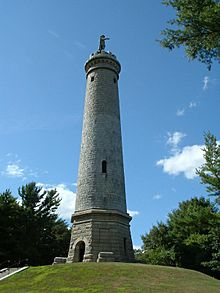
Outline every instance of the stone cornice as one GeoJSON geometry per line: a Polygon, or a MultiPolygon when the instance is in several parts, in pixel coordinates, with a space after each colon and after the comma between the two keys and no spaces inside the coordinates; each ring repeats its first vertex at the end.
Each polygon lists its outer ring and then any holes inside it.
{"type": "Polygon", "coordinates": [[[72,215],[72,222],[74,218],[84,217],[86,215],[108,215],[113,215],[125,218],[131,221],[132,217],[127,213],[123,213],[117,210],[113,210],[95,209],[87,209],[89,210],[77,211],[72,215]]]}
{"type": "Polygon", "coordinates": [[[118,76],[120,72],[121,68],[120,63],[119,63],[114,55],[110,53],[104,52],[97,52],[93,54],[92,54],[88,61],[85,64],[85,70],[87,75],[92,71],[95,69],[100,68],[105,68],[114,71],[117,75],[118,76]]]}

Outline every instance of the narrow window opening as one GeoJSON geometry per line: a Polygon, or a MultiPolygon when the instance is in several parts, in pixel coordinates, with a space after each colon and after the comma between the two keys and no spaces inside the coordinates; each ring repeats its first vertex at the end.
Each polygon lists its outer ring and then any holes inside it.
{"type": "Polygon", "coordinates": [[[107,172],[107,164],[106,160],[103,160],[102,163],[102,173],[106,174],[107,172]]]}
{"type": "Polygon", "coordinates": [[[114,79],[114,83],[118,82],[117,81],[115,77],[114,79]]]}
{"type": "Polygon", "coordinates": [[[95,81],[94,80],[94,76],[91,77],[91,82],[95,81]]]}
{"type": "Polygon", "coordinates": [[[124,254],[127,255],[127,242],[126,244],[127,240],[126,238],[123,238],[124,250],[124,254]]]}

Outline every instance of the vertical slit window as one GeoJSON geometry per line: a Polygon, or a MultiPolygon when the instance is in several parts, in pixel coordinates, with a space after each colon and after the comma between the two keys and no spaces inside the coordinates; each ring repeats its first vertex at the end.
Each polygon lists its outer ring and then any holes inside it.
{"type": "Polygon", "coordinates": [[[103,160],[102,163],[102,173],[106,174],[107,172],[107,164],[106,160],[103,160]]]}
{"type": "Polygon", "coordinates": [[[114,79],[114,83],[118,82],[117,81],[115,77],[114,79]]]}
{"type": "Polygon", "coordinates": [[[124,249],[124,253],[126,256],[127,252],[127,242],[126,244],[127,240],[126,238],[123,238],[124,249]]]}
{"type": "Polygon", "coordinates": [[[91,77],[91,82],[95,81],[94,80],[94,76],[91,77]]]}

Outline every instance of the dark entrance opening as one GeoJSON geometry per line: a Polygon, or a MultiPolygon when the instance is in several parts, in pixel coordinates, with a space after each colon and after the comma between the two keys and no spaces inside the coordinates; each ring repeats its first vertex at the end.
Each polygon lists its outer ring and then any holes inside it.
{"type": "Polygon", "coordinates": [[[79,245],[79,262],[83,262],[85,251],[85,243],[84,242],[80,242],[79,245]]]}
{"type": "Polygon", "coordinates": [[[75,249],[75,261],[79,262],[83,262],[85,251],[85,243],[82,241],[81,241],[77,243],[75,249]]]}

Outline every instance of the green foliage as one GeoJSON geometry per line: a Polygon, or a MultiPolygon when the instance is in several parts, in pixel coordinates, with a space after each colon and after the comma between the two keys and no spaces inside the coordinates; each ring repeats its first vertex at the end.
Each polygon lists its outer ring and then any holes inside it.
{"type": "Polygon", "coordinates": [[[219,275],[220,269],[220,214],[218,214],[219,220],[218,218],[218,222],[219,226],[216,227],[211,230],[208,236],[208,240],[207,243],[209,244],[209,248],[211,251],[211,256],[212,256],[210,260],[205,260],[207,261],[202,262],[202,265],[215,273],[219,275]]]}
{"type": "Polygon", "coordinates": [[[200,176],[201,182],[202,184],[206,184],[207,186],[207,191],[211,196],[215,196],[216,198],[216,202],[220,204],[220,145],[217,141],[216,137],[209,132],[205,134],[205,141],[204,156],[205,162],[203,166],[197,170],[197,174],[200,176]]]}
{"type": "Polygon", "coordinates": [[[169,249],[167,249],[162,246],[154,249],[148,249],[137,255],[136,254],[136,259],[141,262],[150,264],[155,265],[173,266],[177,266],[176,260],[176,256],[175,252],[173,248],[169,249]]]}
{"type": "Polygon", "coordinates": [[[170,238],[169,231],[169,227],[163,223],[161,222],[160,222],[150,230],[150,232],[144,236],[142,236],[143,244],[143,251],[139,251],[139,253],[135,255],[136,259],[141,262],[144,262],[155,265],[164,265],[175,266],[177,265],[176,260],[176,256],[171,244],[172,239],[170,238]]]}
{"type": "Polygon", "coordinates": [[[22,210],[18,203],[9,190],[6,190],[4,193],[0,194],[0,251],[0,263],[9,259],[13,261],[17,258],[17,254],[22,252],[19,243],[21,240],[21,217],[20,217],[22,210]]]}
{"type": "Polygon", "coordinates": [[[176,18],[169,21],[168,22],[174,29],[167,28],[160,33],[165,37],[159,42],[162,46],[171,50],[182,45],[185,47],[186,55],[191,59],[197,59],[207,65],[210,70],[213,60],[220,62],[220,5],[219,1],[211,0],[163,0],[163,5],[170,6],[176,11],[176,18]]]}
{"type": "Polygon", "coordinates": [[[179,203],[179,208],[168,215],[168,225],[170,229],[170,235],[173,240],[174,249],[178,257],[178,261],[181,265],[181,266],[194,269],[198,269],[204,271],[202,264],[202,262],[212,259],[212,249],[210,249],[209,235],[213,229],[215,229],[220,224],[219,219],[219,213],[216,207],[210,201],[203,198],[193,198],[189,200],[179,203]]]}
{"type": "Polygon", "coordinates": [[[53,215],[57,209],[61,200],[60,198],[59,200],[59,194],[57,194],[56,190],[44,191],[33,182],[19,188],[18,193],[22,200],[22,205],[26,210],[28,213],[33,214],[40,217],[49,217],[53,216],[53,215]]]}
{"type": "Polygon", "coordinates": [[[171,240],[168,231],[169,233],[169,229],[168,226],[161,222],[160,222],[156,225],[158,226],[153,226],[153,227],[150,231],[146,236],[142,236],[142,240],[144,241],[144,250],[151,249],[155,249],[161,247],[165,247],[165,248],[169,247],[169,244],[171,240]]]}
{"type": "Polygon", "coordinates": [[[54,266],[32,267],[24,271],[5,280],[1,281],[0,288],[0,293],[52,293],[62,293],[66,292],[71,293],[75,292],[80,293],[101,293],[106,292],[117,293],[121,292],[132,293],[136,292],[151,293],[208,293],[219,293],[219,281],[206,275],[194,271],[177,268],[166,267],[138,264],[118,263],[78,263],[54,266]]]}
{"type": "Polygon", "coordinates": [[[137,254],[137,259],[152,264],[168,265],[177,266],[199,270],[214,276],[220,277],[220,272],[219,268],[220,264],[219,260],[220,252],[220,214],[216,206],[207,199],[202,198],[194,198],[180,203],[178,209],[175,210],[168,214],[167,224],[159,223],[150,230],[151,231],[142,237],[143,243],[143,252],[137,254]]]}
{"type": "Polygon", "coordinates": [[[178,209],[174,210],[168,214],[168,225],[171,231],[172,231],[171,236],[175,235],[175,237],[182,240],[187,238],[193,234],[198,234],[205,235],[209,232],[210,228],[216,225],[216,221],[217,209],[209,200],[202,197],[198,198],[195,197],[189,200],[184,201],[179,203],[178,209]]]}
{"type": "Polygon", "coordinates": [[[0,262],[7,260],[12,262],[24,259],[28,259],[30,265],[48,264],[52,264],[54,256],[67,255],[70,236],[70,232],[65,222],[57,217],[56,212],[60,202],[59,196],[56,190],[44,191],[33,182],[19,188],[18,192],[21,198],[21,202],[20,205],[8,190],[4,193],[0,194],[0,233],[1,237],[0,246],[0,262]]]}

